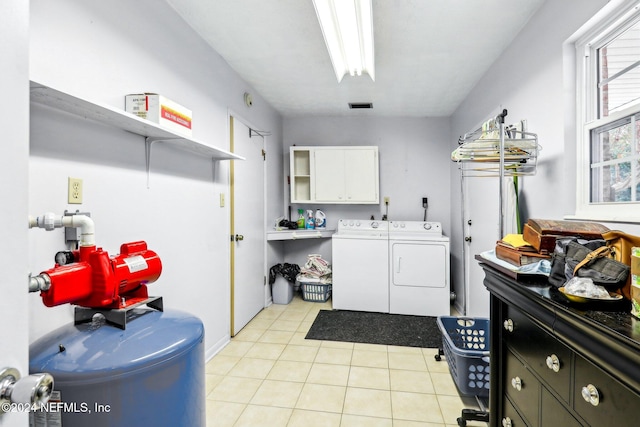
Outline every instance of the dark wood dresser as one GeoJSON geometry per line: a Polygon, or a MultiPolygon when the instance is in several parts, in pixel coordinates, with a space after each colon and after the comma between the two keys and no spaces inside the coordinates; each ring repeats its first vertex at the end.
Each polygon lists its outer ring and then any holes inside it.
{"type": "Polygon", "coordinates": [[[485,272],[484,283],[491,295],[490,347],[491,351],[490,414],[490,426],[507,427],[640,426],[640,321],[629,314],[628,302],[603,302],[596,304],[579,304],[570,302],[542,276],[519,276],[479,259],[485,272]]]}

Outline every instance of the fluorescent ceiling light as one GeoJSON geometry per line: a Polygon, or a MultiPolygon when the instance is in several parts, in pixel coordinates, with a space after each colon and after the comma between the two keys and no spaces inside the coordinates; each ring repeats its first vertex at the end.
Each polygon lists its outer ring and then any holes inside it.
{"type": "Polygon", "coordinates": [[[353,76],[359,76],[366,72],[375,81],[372,15],[371,0],[313,0],[318,18],[337,78],[339,83],[347,72],[353,76]]]}

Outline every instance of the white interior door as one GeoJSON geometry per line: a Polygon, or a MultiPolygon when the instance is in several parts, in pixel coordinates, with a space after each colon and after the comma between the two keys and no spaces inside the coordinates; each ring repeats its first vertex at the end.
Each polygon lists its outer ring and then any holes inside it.
{"type": "Polygon", "coordinates": [[[265,186],[264,138],[256,134],[237,119],[230,117],[231,151],[245,158],[247,160],[232,161],[231,168],[231,280],[231,335],[235,336],[254,316],[264,308],[265,300],[265,212],[264,192],[265,186]]]}
{"type": "Polygon", "coordinates": [[[475,317],[489,317],[489,293],[484,285],[484,272],[475,258],[475,255],[494,248],[496,242],[499,238],[499,178],[473,178],[464,178],[463,188],[464,194],[465,213],[464,224],[465,230],[464,235],[466,239],[463,243],[465,247],[464,267],[465,273],[465,299],[464,304],[466,316],[475,317]]]}

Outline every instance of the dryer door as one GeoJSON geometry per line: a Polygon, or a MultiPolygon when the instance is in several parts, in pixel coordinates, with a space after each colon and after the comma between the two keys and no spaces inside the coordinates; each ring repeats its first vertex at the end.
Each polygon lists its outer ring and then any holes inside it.
{"type": "Polygon", "coordinates": [[[428,287],[433,288],[444,288],[447,284],[446,245],[421,241],[419,242],[391,242],[391,276],[392,286],[428,287]]]}

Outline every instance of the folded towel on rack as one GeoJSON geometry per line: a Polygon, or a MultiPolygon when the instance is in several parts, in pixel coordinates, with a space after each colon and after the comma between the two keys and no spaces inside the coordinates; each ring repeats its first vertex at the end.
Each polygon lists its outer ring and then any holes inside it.
{"type": "Polygon", "coordinates": [[[497,122],[495,118],[492,118],[483,123],[482,128],[482,133],[479,139],[498,139],[500,135],[499,132],[499,127],[497,122]]]}
{"type": "MultiPolygon", "coordinates": [[[[491,140],[478,140],[466,142],[461,145],[452,152],[451,157],[452,161],[463,161],[467,160],[480,161],[499,161],[500,157],[500,145],[499,141],[491,140]]],[[[537,156],[538,145],[535,140],[519,139],[510,139],[504,141],[504,159],[508,161],[520,161],[537,156]]]]}

